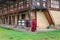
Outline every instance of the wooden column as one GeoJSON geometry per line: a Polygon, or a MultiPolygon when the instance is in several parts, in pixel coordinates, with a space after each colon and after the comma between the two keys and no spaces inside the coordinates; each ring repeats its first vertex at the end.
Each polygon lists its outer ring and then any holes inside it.
{"type": "Polygon", "coordinates": [[[16,24],[15,23],[15,15],[13,13],[12,18],[12,25],[16,24]]]}
{"type": "Polygon", "coordinates": [[[9,26],[9,15],[8,18],[8,23],[7,23],[9,26]]]}
{"type": "Polygon", "coordinates": [[[30,25],[32,28],[32,24],[31,13],[30,15],[31,11],[29,11],[28,15],[29,17],[30,25]]]}
{"type": "Polygon", "coordinates": [[[5,19],[5,25],[6,23],[6,17],[5,19]]]}
{"type": "Polygon", "coordinates": [[[21,14],[19,14],[19,19],[21,19],[21,14]]]}
{"type": "Polygon", "coordinates": [[[15,15],[15,25],[17,25],[17,15],[15,15]]]}
{"type": "Polygon", "coordinates": [[[13,19],[11,14],[11,25],[13,25],[13,19]]]}

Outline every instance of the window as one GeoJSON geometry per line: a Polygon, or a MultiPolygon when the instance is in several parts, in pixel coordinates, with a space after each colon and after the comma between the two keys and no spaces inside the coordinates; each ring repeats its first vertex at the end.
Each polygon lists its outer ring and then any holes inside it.
{"type": "Polygon", "coordinates": [[[23,1],[22,1],[20,2],[19,3],[19,8],[23,8],[23,1]]]}
{"type": "Polygon", "coordinates": [[[25,5],[27,5],[27,0],[26,0],[22,3],[25,5]]]}
{"type": "Polygon", "coordinates": [[[18,5],[18,4],[16,2],[15,7],[16,9],[18,5]]]}
{"type": "Polygon", "coordinates": [[[45,1],[47,0],[42,0],[45,1]]]}
{"type": "Polygon", "coordinates": [[[46,7],[46,0],[43,0],[43,7],[46,7]]]}
{"type": "Polygon", "coordinates": [[[43,3],[43,7],[46,7],[46,3],[44,1],[43,3]]]}
{"type": "Polygon", "coordinates": [[[33,0],[33,5],[35,6],[39,6],[40,4],[40,0],[33,0]]]}
{"type": "Polygon", "coordinates": [[[11,5],[10,6],[10,11],[13,11],[13,7],[15,6],[11,5]]]}
{"type": "Polygon", "coordinates": [[[29,7],[30,0],[25,0],[24,3],[25,6],[28,7],[29,7]]]}
{"type": "Polygon", "coordinates": [[[4,8],[4,13],[7,13],[7,8],[4,8]]]}
{"type": "Polygon", "coordinates": [[[14,8],[16,11],[18,9],[18,5],[19,4],[15,3],[14,8]]]}
{"type": "Polygon", "coordinates": [[[32,9],[39,9],[40,7],[40,0],[32,0],[32,6],[33,4],[32,9]]]}
{"type": "Polygon", "coordinates": [[[23,4],[23,0],[19,0],[19,6],[20,8],[23,4]]]}
{"type": "Polygon", "coordinates": [[[57,0],[51,0],[51,8],[59,8],[59,1],[57,0]]]}
{"type": "Polygon", "coordinates": [[[13,9],[14,6],[12,5],[10,5],[10,9],[13,9]]]}

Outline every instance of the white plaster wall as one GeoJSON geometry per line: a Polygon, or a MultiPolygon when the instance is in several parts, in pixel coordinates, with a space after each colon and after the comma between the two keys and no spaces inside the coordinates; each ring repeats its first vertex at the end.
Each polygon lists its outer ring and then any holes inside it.
{"type": "Polygon", "coordinates": [[[37,13],[37,28],[42,29],[46,29],[49,25],[49,24],[43,12],[39,11],[37,13]]]}
{"type": "Polygon", "coordinates": [[[52,18],[54,23],[56,24],[54,25],[60,25],[60,11],[57,11],[49,10],[49,12],[52,18]]]}

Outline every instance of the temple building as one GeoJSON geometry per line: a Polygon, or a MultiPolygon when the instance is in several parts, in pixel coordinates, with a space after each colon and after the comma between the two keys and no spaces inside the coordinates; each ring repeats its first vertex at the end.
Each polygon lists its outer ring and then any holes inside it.
{"type": "Polygon", "coordinates": [[[3,25],[1,26],[6,25],[11,25],[12,27],[10,28],[15,28],[16,27],[17,29],[18,26],[24,28],[26,28],[26,23],[25,23],[27,19],[29,21],[30,25],[29,25],[31,29],[32,25],[32,21],[34,18],[37,22],[36,26],[37,24],[37,27],[35,28],[40,29],[49,29],[49,28],[53,29],[57,28],[60,24],[60,0],[7,0],[3,1],[1,0],[0,3],[0,25],[3,25]],[[57,27],[56,28],[56,26],[57,26],[57,27]]]}

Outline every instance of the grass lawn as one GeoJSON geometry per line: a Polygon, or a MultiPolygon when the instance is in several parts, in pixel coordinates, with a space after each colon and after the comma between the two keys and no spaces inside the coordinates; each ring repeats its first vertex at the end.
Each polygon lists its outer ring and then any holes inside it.
{"type": "Polygon", "coordinates": [[[0,40],[60,40],[60,30],[56,30],[56,31],[49,32],[37,33],[34,34],[30,33],[20,32],[15,30],[14,32],[14,30],[10,30],[2,28],[0,28],[0,40]]]}

